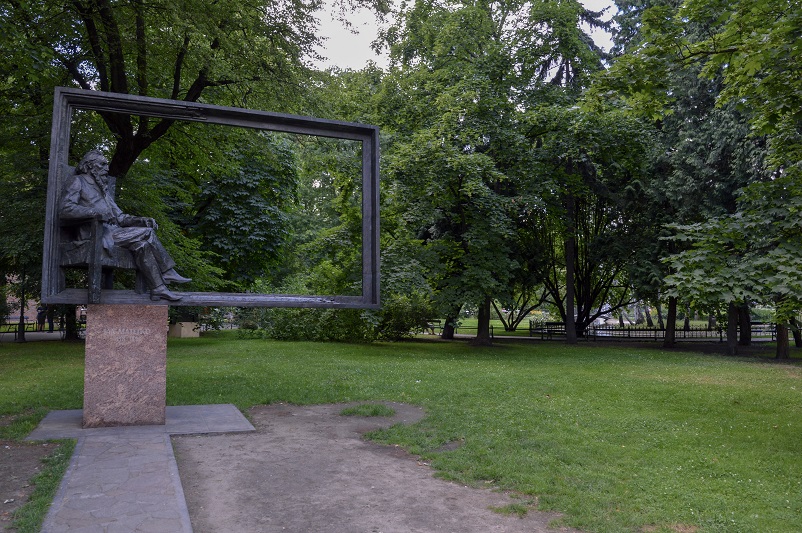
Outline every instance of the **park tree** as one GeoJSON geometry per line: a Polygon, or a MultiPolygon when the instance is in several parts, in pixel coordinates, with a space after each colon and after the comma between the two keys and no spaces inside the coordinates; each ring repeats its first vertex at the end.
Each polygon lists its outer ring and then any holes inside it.
{"type": "MultiPolygon", "coordinates": [[[[659,136],[661,151],[654,159],[653,189],[658,203],[664,207],[664,223],[679,224],[698,223],[736,212],[738,190],[764,177],[765,139],[751,133],[747,113],[741,111],[734,105],[715,105],[721,88],[721,78],[710,80],[698,77],[699,69],[692,66],[685,71],[675,74],[678,95],[669,108],[672,112],[663,119],[659,136]]],[[[697,299],[694,303],[700,308],[717,309],[724,305],[728,315],[741,311],[741,342],[747,342],[750,329],[748,305],[752,300],[726,301],[701,301],[697,299]]],[[[676,253],[684,251],[685,243],[675,239],[669,241],[665,252],[676,253]]],[[[728,335],[728,346],[731,353],[735,351],[735,330],[731,328],[728,335]]],[[[670,305],[675,307],[678,295],[690,299],[690,293],[671,293],[670,305]]],[[[727,316],[729,322],[736,320],[736,316],[727,316]]]]}
{"type": "Polygon", "coordinates": [[[385,149],[390,179],[402,202],[408,206],[407,228],[437,259],[432,282],[442,314],[453,320],[464,303],[479,310],[478,342],[488,342],[491,302],[514,303],[516,295],[531,290],[520,283],[538,283],[524,271],[531,263],[526,255],[534,253],[516,241],[518,212],[525,201],[536,201],[530,194],[541,177],[529,171],[531,141],[527,139],[521,119],[522,111],[545,102],[564,103],[578,92],[590,71],[601,68],[600,53],[580,27],[581,20],[599,24],[598,14],[586,10],[577,2],[415,2],[401,13],[399,24],[386,32],[394,67],[385,80],[380,111],[385,129],[392,132],[389,147],[385,149]]]}
{"type": "MultiPolygon", "coordinates": [[[[0,95],[3,99],[2,135],[9,140],[0,156],[35,167],[35,172],[2,172],[11,190],[28,190],[30,175],[41,181],[29,189],[41,195],[29,213],[43,213],[53,89],[58,85],[119,93],[302,113],[310,70],[308,61],[315,56],[317,22],[314,15],[323,5],[315,0],[287,3],[267,1],[253,3],[180,1],[161,2],[90,0],[27,2],[13,0],[0,7],[0,45],[5,52],[0,60],[0,95]]],[[[260,231],[227,233],[219,225],[212,229],[212,221],[230,223],[232,212],[220,217],[222,211],[234,209],[237,200],[228,195],[233,177],[220,170],[213,181],[208,169],[223,162],[210,159],[228,147],[230,160],[244,157],[247,150],[231,151],[232,139],[204,155],[196,142],[190,172],[178,173],[176,158],[186,156],[188,141],[180,142],[187,127],[180,122],[100,111],[76,117],[74,131],[81,131],[70,151],[76,161],[86,149],[101,146],[108,151],[112,175],[118,177],[120,206],[156,217],[171,253],[201,287],[210,288],[253,277],[250,267],[262,268],[251,259],[272,258],[275,254],[257,254],[268,246],[275,251],[275,242],[258,241],[260,231]],[[215,256],[225,258],[233,273],[224,281],[213,264],[215,256]],[[203,207],[201,215],[188,216],[186,206],[203,207]],[[155,169],[155,162],[165,163],[165,168],[155,169]]],[[[354,0],[339,3],[341,20],[353,6],[367,6],[380,13],[388,8],[383,2],[354,0]]],[[[41,230],[23,233],[27,225],[11,226],[18,241],[41,243],[41,230]]],[[[258,175],[266,176],[262,170],[240,168],[239,175],[255,187],[258,175]]],[[[263,209],[254,224],[267,231],[271,217],[263,209]]],[[[271,145],[273,155],[282,153],[279,143],[271,145]]],[[[264,201],[276,200],[264,191],[264,201]]],[[[14,213],[0,213],[7,220],[14,213]]],[[[272,230],[269,238],[281,234],[272,230]]]]}
{"type": "MultiPolygon", "coordinates": [[[[489,325],[490,298],[504,290],[507,273],[511,270],[507,240],[512,229],[504,189],[508,181],[501,157],[508,148],[516,145],[515,128],[511,127],[514,111],[510,97],[510,58],[503,39],[504,30],[498,10],[507,9],[505,5],[440,4],[431,2],[416,2],[402,17],[396,41],[392,42],[391,55],[399,65],[386,77],[380,107],[385,127],[395,135],[385,153],[393,195],[406,206],[408,231],[423,243],[439,267],[432,270],[438,306],[447,318],[453,320],[464,303],[479,308],[482,326],[489,325]]],[[[489,329],[484,327],[476,337],[483,342],[489,341],[489,329]]]]}
{"type": "MultiPolygon", "coordinates": [[[[22,88],[14,78],[20,74],[6,65],[0,67],[0,118],[0,150],[0,197],[4,198],[0,205],[0,282],[7,293],[12,294],[22,303],[37,294],[41,275],[41,255],[43,243],[45,194],[46,190],[49,141],[49,115],[43,115],[41,109],[51,101],[52,86],[59,83],[63,78],[53,71],[43,72],[38,80],[22,88]]],[[[24,339],[24,325],[21,318],[18,339],[24,339]]]]}
{"type": "Polygon", "coordinates": [[[565,109],[553,107],[548,114],[542,111],[531,114],[529,132],[533,139],[538,163],[538,173],[548,178],[540,188],[545,207],[529,224],[529,234],[537,243],[536,248],[548,252],[541,276],[551,302],[574,335],[586,329],[595,319],[632,303],[632,270],[639,261],[638,252],[642,247],[643,226],[648,222],[650,205],[643,194],[644,164],[649,136],[647,127],[637,118],[612,110],[585,111],[577,107],[565,109]]]}
{"type": "MultiPolygon", "coordinates": [[[[319,6],[316,2],[276,3],[197,2],[190,0],[178,2],[111,2],[107,0],[77,0],[66,2],[11,2],[0,10],[4,48],[8,53],[3,62],[9,70],[15,70],[10,83],[24,93],[23,86],[32,82],[42,82],[43,72],[58,71],[69,85],[91,90],[175,99],[195,102],[202,98],[215,103],[244,105],[257,103],[261,106],[285,110],[294,103],[305,58],[314,55],[316,21],[311,15],[319,6]]],[[[110,165],[110,175],[123,177],[142,152],[170,129],[174,121],[100,112],[113,144],[110,165]]],[[[44,98],[42,104],[46,114],[49,100],[44,98]]]]}
{"type": "MultiPolygon", "coordinates": [[[[766,151],[765,138],[750,127],[751,110],[735,101],[726,102],[721,96],[727,91],[723,72],[712,65],[707,54],[697,54],[689,52],[720,26],[718,16],[709,11],[705,17],[687,18],[682,15],[682,3],[671,0],[654,0],[647,2],[619,2],[620,9],[615,19],[619,28],[613,50],[617,56],[611,68],[591,91],[591,97],[608,99],[623,96],[615,105],[654,121],[656,146],[650,159],[648,191],[654,201],[657,227],[669,224],[694,224],[737,211],[736,199],[741,188],[766,176],[763,163],[766,151]]],[[[651,271],[652,293],[669,294],[669,314],[665,344],[672,345],[678,297],[690,298],[690,294],[666,289],[660,281],[668,274],[664,258],[685,249],[687,241],[671,240],[669,231],[654,232],[664,243],[657,245],[652,264],[645,272],[651,271]]],[[[723,305],[734,312],[740,309],[742,342],[748,342],[748,301],[737,302],[701,301],[696,297],[695,302],[699,307],[715,310],[723,305]]],[[[735,351],[735,329],[730,327],[728,338],[730,350],[735,351]]]]}
{"type": "MultiPolygon", "coordinates": [[[[744,188],[734,213],[706,222],[690,234],[680,229],[680,235],[691,237],[693,245],[691,250],[674,258],[675,280],[679,287],[687,286],[687,276],[699,253],[720,252],[720,260],[703,265],[711,280],[726,278],[725,290],[730,289],[737,300],[762,302],[775,305],[778,331],[777,357],[788,357],[787,325],[802,307],[795,291],[802,274],[799,269],[799,252],[802,247],[802,234],[796,224],[802,143],[800,135],[799,27],[801,14],[791,1],[766,0],[757,2],[713,3],[688,1],[673,20],[683,31],[687,26],[684,21],[699,23],[714,18],[719,22],[706,38],[688,44],[684,60],[703,64],[702,75],[707,77],[722,76],[723,88],[719,100],[721,106],[732,105],[748,111],[754,137],[765,137],[767,150],[762,177],[744,188]]],[[[687,41],[684,31],[679,36],[687,41]]]]}
{"type": "Polygon", "coordinates": [[[149,212],[159,221],[160,231],[172,238],[167,241],[182,268],[192,270],[194,285],[207,289],[222,288],[229,291],[247,290],[249,284],[275,267],[289,232],[287,209],[295,197],[297,185],[296,147],[289,136],[268,132],[192,123],[176,123],[164,138],[164,142],[156,144],[148,150],[146,159],[134,163],[118,193],[118,203],[130,212],[149,212]]]}

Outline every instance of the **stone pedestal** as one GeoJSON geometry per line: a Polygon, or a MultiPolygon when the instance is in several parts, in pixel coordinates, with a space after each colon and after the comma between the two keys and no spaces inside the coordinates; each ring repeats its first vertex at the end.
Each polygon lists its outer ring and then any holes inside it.
{"type": "Polygon", "coordinates": [[[200,336],[199,326],[197,322],[178,322],[169,326],[168,336],[178,338],[196,338],[200,336]]]}
{"type": "Polygon", "coordinates": [[[104,305],[89,305],[87,313],[83,428],[140,425],[165,425],[166,391],[166,343],[168,327],[168,305],[104,305]]]}

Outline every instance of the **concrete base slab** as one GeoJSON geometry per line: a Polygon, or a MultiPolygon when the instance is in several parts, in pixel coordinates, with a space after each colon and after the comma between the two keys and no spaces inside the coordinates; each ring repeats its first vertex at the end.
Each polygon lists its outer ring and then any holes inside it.
{"type": "Polygon", "coordinates": [[[79,532],[134,532],[191,533],[192,529],[169,435],[221,433],[256,431],[250,423],[234,405],[167,406],[165,425],[107,427],[86,429],[82,427],[83,414],[81,410],[55,411],[48,414],[26,440],[42,440],[77,438],[78,442],[69,467],[41,530],[46,533],[79,532]]]}
{"type": "Polygon", "coordinates": [[[51,440],[89,436],[115,435],[119,436],[149,434],[197,434],[254,431],[253,426],[235,406],[230,404],[218,405],[174,406],[166,406],[166,421],[164,425],[128,426],[93,428],[82,428],[83,410],[73,410],[51,411],[40,423],[37,428],[28,435],[25,440],[51,440]]]}
{"type": "Polygon", "coordinates": [[[79,439],[72,461],[43,525],[42,531],[49,533],[102,532],[110,531],[131,532],[159,532],[192,533],[192,528],[169,436],[165,434],[119,436],[114,435],[84,437],[79,439]]]}

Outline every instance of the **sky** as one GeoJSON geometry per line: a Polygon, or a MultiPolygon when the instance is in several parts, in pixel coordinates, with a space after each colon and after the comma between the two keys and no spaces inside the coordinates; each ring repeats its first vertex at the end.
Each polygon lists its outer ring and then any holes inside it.
{"type": "MultiPolygon", "coordinates": [[[[354,34],[344,28],[341,22],[332,19],[328,10],[322,10],[320,18],[320,34],[327,38],[325,47],[318,50],[327,60],[317,63],[318,67],[323,68],[335,66],[345,69],[361,70],[371,60],[381,67],[387,66],[387,57],[377,55],[370,49],[370,43],[376,38],[377,32],[373,15],[367,10],[361,10],[353,14],[350,20],[358,33],[354,34]]],[[[586,7],[592,10],[600,10],[613,4],[612,0],[581,0],[586,7]]],[[[602,30],[592,34],[597,43],[605,50],[609,50],[610,42],[609,37],[602,30]]],[[[331,0],[327,0],[327,4],[331,5],[331,0]]]]}

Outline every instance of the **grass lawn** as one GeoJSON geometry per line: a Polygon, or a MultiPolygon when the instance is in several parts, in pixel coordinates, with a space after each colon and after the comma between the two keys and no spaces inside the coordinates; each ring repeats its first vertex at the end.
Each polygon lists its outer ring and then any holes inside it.
{"type": "MultiPolygon", "coordinates": [[[[400,445],[425,458],[447,478],[466,483],[510,489],[531,497],[539,509],[565,512],[564,524],[592,531],[673,531],[802,532],[802,461],[798,460],[802,430],[802,368],[797,361],[786,363],[585,343],[572,347],[559,343],[511,344],[489,348],[473,348],[464,343],[424,342],[367,345],[288,343],[243,340],[230,333],[219,338],[171,339],[168,350],[168,404],[234,403],[241,408],[276,402],[303,404],[365,400],[388,400],[414,403],[425,407],[428,417],[410,428],[397,427],[375,433],[372,438],[400,445]],[[463,444],[454,451],[437,451],[455,440],[463,444]]],[[[24,436],[47,409],[81,408],[83,345],[45,342],[24,344],[0,343],[0,414],[22,414],[18,422],[0,430],[0,438],[24,436]]]]}

